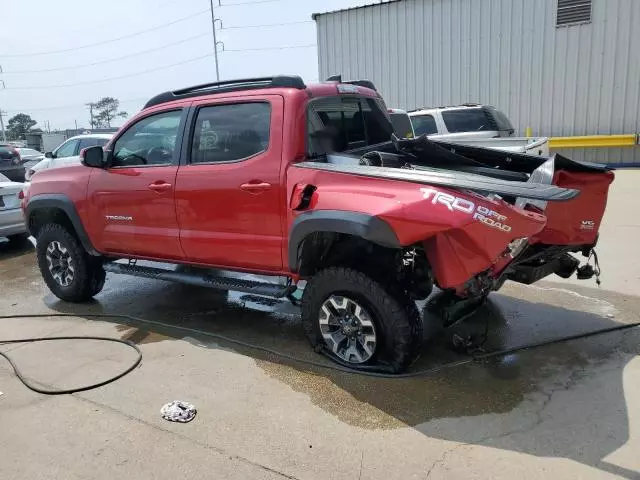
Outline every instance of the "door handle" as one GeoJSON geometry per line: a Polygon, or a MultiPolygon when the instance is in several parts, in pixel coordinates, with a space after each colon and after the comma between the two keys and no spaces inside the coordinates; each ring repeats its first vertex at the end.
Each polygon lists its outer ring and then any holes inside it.
{"type": "Polygon", "coordinates": [[[245,183],[240,186],[241,189],[250,193],[258,194],[267,190],[271,189],[271,184],[266,182],[258,181],[250,181],[252,182],[245,183]]]}
{"type": "Polygon", "coordinates": [[[158,192],[164,192],[169,190],[172,188],[172,184],[162,181],[152,182],[148,187],[149,189],[158,192]]]}

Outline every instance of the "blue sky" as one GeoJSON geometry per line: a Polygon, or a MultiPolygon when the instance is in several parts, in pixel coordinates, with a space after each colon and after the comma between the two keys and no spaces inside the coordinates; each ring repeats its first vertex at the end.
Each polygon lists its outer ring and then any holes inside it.
{"type": "MultiPolygon", "coordinates": [[[[209,0],[113,0],[97,4],[83,0],[29,0],[15,1],[5,0],[2,7],[3,26],[0,30],[0,77],[6,88],[0,83],[0,109],[7,111],[6,119],[20,112],[31,114],[41,128],[47,120],[52,129],[88,125],[88,112],[84,104],[109,95],[121,99],[121,108],[132,114],[137,112],[148,98],[162,91],[215,80],[209,0]],[[161,28],[153,27],[173,23],[161,28]]],[[[222,7],[214,0],[215,14],[222,22],[222,29],[217,31],[218,40],[224,43],[224,51],[219,54],[220,77],[227,79],[283,73],[299,74],[307,81],[317,80],[318,75],[315,25],[310,14],[376,2],[348,0],[221,0],[222,7]],[[234,28],[239,27],[283,23],[288,24],[251,28],[234,28]],[[300,47],[276,49],[271,47],[300,47]]]]}

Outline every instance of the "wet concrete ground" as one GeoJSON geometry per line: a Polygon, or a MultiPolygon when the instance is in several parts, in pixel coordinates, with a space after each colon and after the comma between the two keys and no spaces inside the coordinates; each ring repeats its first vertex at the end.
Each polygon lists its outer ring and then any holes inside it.
{"type": "MultiPolygon", "coordinates": [[[[97,390],[61,397],[44,397],[26,390],[0,360],[0,478],[181,478],[388,478],[640,478],[640,410],[640,328],[513,354],[498,361],[475,363],[411,379],[379,379],[337,372],[284,359],[205,335],[220,334],[316,362],[329,363],[310,350],[302,333],[296,307],[282,302],[167,283],[109,275],[105,289],[92,304],[77,306],[58,301],[43,286],[30,245],[0,244],[1,314],[70,313],[74,317],[0,320],[0,339],[49,335],[102,335],[133,340],[145,354],[142,366],[120,381],[97,390]],[[185,426],[160,420],[159,407],[175,398],[195,403],[199,411],[195,421],[185,426]],[[128,315],[159,322],[163,325],[112,317],[96,319],[89,314],[128,315]]],[[[636,246],[640,236],[640,219],[621,209],[640,179],[639,171],[619,172],[602,231],[600,248],[604,282],[601,290],[591,282],[571,283],[554,277],[529,288],[510,283],[475,315],[463,333],[482,334],[487,323],[490,331],[484,348],[491,351],[640,320],[640,279],[636,246]]],[[[62,341],[58,344],[5,346],[29,377],[49,386],[66,387],[97,381],[119,371],[136,357],[125,346],[62,341]]],[[[444,334],[428,328],[422,355],[412,371],[466,358],[448,349],[444,334]]]]}

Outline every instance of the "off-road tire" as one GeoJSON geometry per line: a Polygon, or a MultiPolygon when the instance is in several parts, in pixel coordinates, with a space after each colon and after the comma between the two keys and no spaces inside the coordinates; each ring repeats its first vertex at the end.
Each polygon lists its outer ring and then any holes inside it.
{"type": "Polygon", "coordinates": [[[36,249],[38,265],[44,280],[51,292],[57,297],[67,302],[78,303],[86,302],[101,291],[104,285],[106,274],[100,262],[90,256],[84,249],[78,240],[64,226],[57,224],[46,224],[39,232],[36,249]],[[74,278],[68,286],[62,286],[54,279],[49,269],[46,257],[47,249],[51,242],[57,242],[69,251],[74,265],[74,278]]]}
{"type": "Polygon", "coordinates": [[[342,294],[364,303],[372,316],[376,331],[378,345],[374,354],[367,364],[389,366],[395,372],[403,372],[419,355],[422,344],[423,326],[417,307],[405,292],[401,292],[388,285],[386,286],[357,270],[341,267],[331,267],[317,273],[309,279],[303,293],[301,305],[302,313],[302,326],[309,341],[316,350],[324,346],[324,340],[321,334],[319,322],[320,309],[327,298],[334,294],[342,294]]]}

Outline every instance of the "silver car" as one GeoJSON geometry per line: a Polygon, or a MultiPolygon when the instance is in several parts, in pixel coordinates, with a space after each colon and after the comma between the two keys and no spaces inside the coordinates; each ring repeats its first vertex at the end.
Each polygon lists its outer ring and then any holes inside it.
{"type": "Polygon", "coordinates": [[[36,164],[45,158],[45,154],[35,149],[18,147],[15,149],[19,152],[21,159],[22,163],[25,169],[29,168],[36,164]]]}
{"type": "Polygon", "coordinates": [[[8,237],[9,239],[20,238],[26,234],[26,228],[24,222],[23,213],[21,207],[20,193],[22,192],[23,184],[9,180],[6,176],[0,174],[0,237],[8,237]]]}

